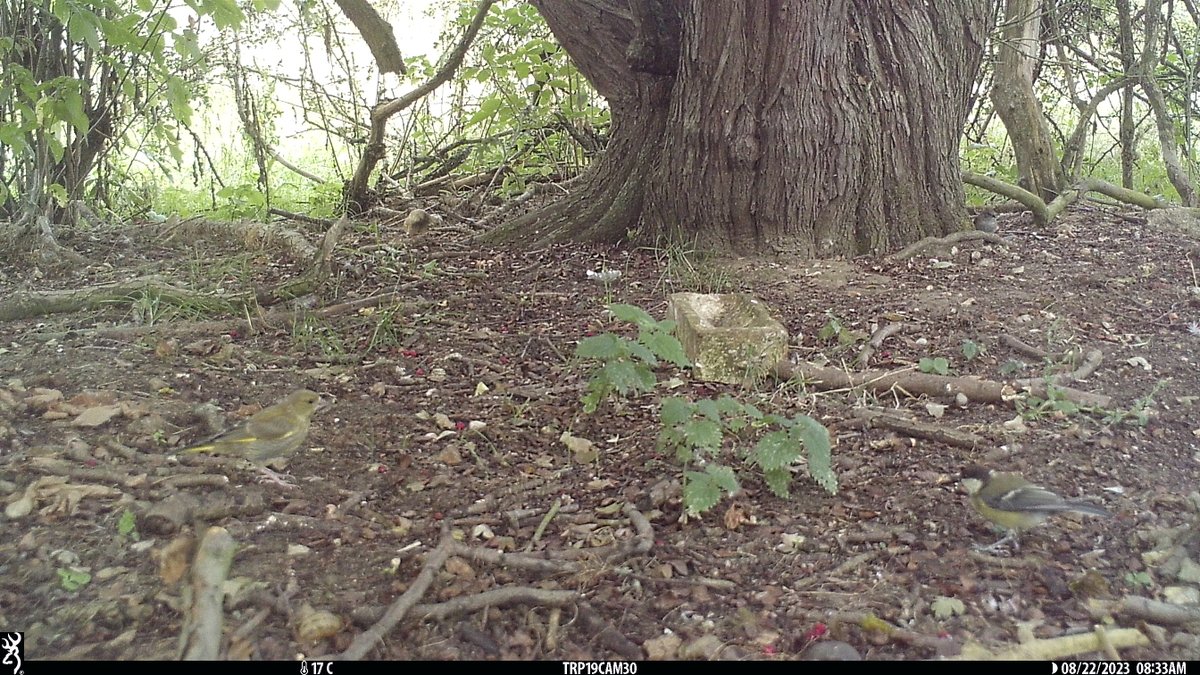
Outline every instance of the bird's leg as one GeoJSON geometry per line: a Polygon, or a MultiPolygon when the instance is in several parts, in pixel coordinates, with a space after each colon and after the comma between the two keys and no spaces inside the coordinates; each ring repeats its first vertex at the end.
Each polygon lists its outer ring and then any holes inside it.
{"type": "Polygon", "coordinates": [[[1019,550],[1019,542],[1016,531],[1010,530],[1005,536],[998,541],[988,546],[977,546],[976,549],[983,552],[993,553],[1004,547],[1004,545],[1011,542],[1013,551],[1019,550]]]}
{"type": "Polygon", "coordinates": [[[294,488],[298,486],[286,480],[284,476],[264,466],[259,468],[262,475],[259,479],[259,482],[270,482],[285,488],[294,488]]]}

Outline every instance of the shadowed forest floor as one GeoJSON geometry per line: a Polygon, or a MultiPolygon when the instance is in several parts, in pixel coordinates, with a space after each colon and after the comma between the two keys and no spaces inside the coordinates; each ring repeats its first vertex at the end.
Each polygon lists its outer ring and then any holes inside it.
{"type": "MultiPolygon", "coordinates": [[[[999,651],[1025,640],[1085,631],[1112,615],[1111,628],[1144,628],[1152,644],[1119,651],[1126,658],[1200,658],[1200,637],[1179,625],[1150,625],[1117,609],[1122,596],[1185,600],[1200,587],[1196,492],[1200,483],[1200,322],[1196,241],[1146,224],[1144,216],[1081,209],[1040,230],[1018,215],[1000,217],[1005,246],[975,241],[908,261],[721,260],[690,266],[668,252],[568,246],[531,251],[476,250],[454,233],[435,231],[412,239],[386,228],[359,228],[339,248],[334,280],[307,304],[316,309],[396,291],[394,302],[246,327],[179,315],[146,299],[94,311],[0,324],[0,495],[11,509],[0,521],[0,627],[26,631],[28,658],[175,658],[182,622],[178,557],[162,551],[211,525],[223,525],[238,544],[225,606],[230,658],[291,659],[340,652],[412,583],[445,524],[467,545],[581,562],[568,573],[544,574],[457,556],[442,568],[423,602],[436,603],[512,586],[578,592],[602,623],[580,620],[579,611],[525,602],[402,624],[368,655],[375,659],[610,659],[625,656],[603,634],[606,627],[653,657],[782,659],[800,657],[813,641],[843,640],[868,659],[920,659],[951,655],[971,641],[999,651]],[[861,338],[889,321],[906,325],[876,353],[873,369],[912,369],[924,357],[945,357],[952,373],[996,380],[1040,377],[1061,365],[1061,353],[1100,349],[1104,362],[1078,389],[1114,397],[1106,410],[1076,411],[1061,402],[948,405],[944,411],[898,393],[818,392],[796,383],[767,382],[752,390],[700,383],[665,367],[658,380],[683,379],[679,386],[582,412],[586,370],[571,357],[580,338],[628,330],[605,317],[606,302],[635,303],[661,319],[671,291],[740,291],[757,294],[789,330],[794,360],[853,364],[859,347],[821,336],[832,318],[861,338]],[[731,394],[771,412],[811,414],[830,428],[840,493],[829,496],[800,470],[789,499],[777,498],[748,471],[741,493],[699,519],[681,520],[680,465],[655,449],[658,397],[731,394]],[[307,442],[286,467],[299,489],[256,483],[253,471],[225,459],[174,454],[212,431],[196,407],[211,401],[232,424],[300,386],[317,391],[333,403],[316,414],[307,442]],[[986,556],[971,548],[999,537],[969,507],[955,477],[971,461],[1013,470],[1068,497],[1087,497],[1118,514],[1109,520],[1062,516],[1027,534],[1013,556],[986,556]],[[861,405],[983,437],[980,448],[959,447],[850,423],[861,405]],[[635,537],[622,506],[633,505],[654,527],[651,550],[612,566],[596,553],[635,537]],[[333,613],[338,624],[310,643],[297,636],[307,608],[333,613]],[[564,431],[595,442],[596,460],[584,464],[559,440],[564,431]],[[180,496],[193,500],[181,523],[150,516],[180,496]],[[1050,354],[1049,363],[1014,351],[1000,339],[1007,334],[1050,354]],[[622,274],[606,285],[584,274],[603,267],[622,274]],[[982,348],[968,360],[964,340],[982,348]]],[[[68,243],[94,263],[66,278],[32,279],[32,270],[9,270],[0,287],[71,288],[153,273],[199,288],[269,284],[302,271],[261,254],[201,241],[184,249],[144,241],[77,238],[68,243]]]]}

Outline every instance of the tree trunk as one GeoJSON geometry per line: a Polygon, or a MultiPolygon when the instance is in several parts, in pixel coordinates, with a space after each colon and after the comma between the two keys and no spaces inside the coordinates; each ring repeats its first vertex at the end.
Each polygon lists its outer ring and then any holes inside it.
{"type": "Polygon", "coordinates": [[[1007,0],[1005,7],[1004,29],[998,51],[998,58],[991,97],[995,108],[1011,138],[1022,187],[1049,202],[1064,188],[1066,177],[1058,160],[1040,102],[1033,89],[1034,71],[1040,44],[1041,13],[1039,0],[1007,0]]]}
{"type": "MultiPolygon", "coordinates": [[[[1123,89],[1119,132],[1120,152],[1122,175],[1122,187],[1133,189],[1136,144],[1134,115],[1135,95],[1133,86],[1123,89]]],[[[1129,0],[1116,0],[1117,18],[1119,28],[1118,41],[1122,66],[1125,73],[1134,73],[1137,62],[1135,55],[1132,25],[1133,19],[1129,0]]]]}
{"type": "Polygon", "coordinates": [[[1154,116],[1159,137],[1160,148],[1168,179],[1176,189],[1183,204],[1189,207],[1197,206],[1198,200],[1196,191],[1186,170],[1180,160],[1176,138],[1177,130],[1169,115],[1165,98],[1159,85],[1155,72],[1159,59],[1159,24],[1161,20],[1161,0],[1147,0],[1145,7],[1145,43],[1141,60],[1137,69],[1141,85],[1154,116]]]}
{"type": "Polygon", "coordinates": [[[617,242],[635,232],[643,241],[682,240],[704,248],[747,253],[778,252],[806,257],[876,253],[963,227],[963,194],[958,161],[958,144],[989,21],[988,0],[940,0],[918,3],[872,0],[713,2],[702,0],[630,0],[628,12],[602,1],[534,0],[537,7],[581,71],[610,103],[614,123],[608,151],[591,169],[583,188],[563,201],[497,228],[491,239],[531,242],[578,240],[617,242]]]}

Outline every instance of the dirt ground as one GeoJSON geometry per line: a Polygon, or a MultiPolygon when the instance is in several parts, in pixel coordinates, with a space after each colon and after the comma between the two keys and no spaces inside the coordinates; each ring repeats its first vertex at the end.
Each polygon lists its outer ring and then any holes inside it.
{"type": "MultiPolygon", "coordinates": [[[[128,659],[175,658],[186,605],[180,581],[193,541],[210,526],[224,527],[238,545],[226,591],[225,637],[229,658],[289,659],[342,652],[412,585],[445,526],[464,545],[572,563],[539,571],[459,554],[438,569],[422,603],[467,602],[482,592],[518,589],[571,592],[571,603],[486,600],[484,608],[404,622],[367,653],[373,659],[803,658],[811,644],[845,642],[865,659],[926,659],[1091,631],[1139,629],[1150,643],[1116,650],[1125,658],[1200,658],[1197,624],[1141,616],[1129,609],[1137,598],[1185,602],[1200,589],[1196,494],[1200,467],[1200,246],[1176,230],[1147,223],[1146,214],[1086,209],[1039,230],[1020,214],[1001,215],[1001,243],[973,240],[904,261],[871,259],[803,264],[782,259],[685,262],[668,252],[568,246],[531,251],[476,250],[448,229],[409,239],[392,226],[361,227],[343,242],[333,281],[304,303],[312,312],[290,321],[173,315],[165,302],[142,300],[0,324],[0,495],[8,508],[0,523],[0,627],[26,631],[28,658],[128,659]],[[872,369],[915,369],[922,358],[944,357],[951,373],[997,380],[1038,377],[1077,367],[1063,354],[1098,349],[1104,360],[1076,389],[1113,397],[1105,409],[1075,410],[1061,401],[954,402],[859,390],[827,391],[774,380],[751,389],[701,383],[664,366],[656,394],[611,402],[589,416],[581,408],[587,369],[572,358],[576,343],[589,334],[630,331],[604,317],[607,302],[633,303],[662,318],[670,291],[739,291],[761,297],[792,334],[792,360],[852,364],[864,337],[891,321],[905,324],[873,357],[872,369]],[[658,397],[732,394],[767,411],[811,414],[830,428],[840,493],[828,495],[800,469],[790,499],[776,498],[750,470],[741,474],[742,492],[701,518],[681,519],[680,466],[655,448],[658,397]],[[233,460],[175,452],[303,386],[331,402],[315,415],[307,442],[286,467],[297,489],[256,482],[254,470],[233,460]],[[1089,498],[1118,514],[1110,520],[1065,514],[1028,533],[1009,556],[973,550],[999,537],[970,507],[956,475],[972,461],[1015,471],[1066,496],[1089,498]],[[864,406],[985,440],[975,448],[855,424],[855,410],[864,406]],[[649,547],[612,564],[604,555],[637,539],[630,506],[652,526],[649,547]],[[595,442],[599,456],[584,464],[559,439],[564,431],[595,442]],[[620,270],[621,278],[604,285],[584,273],[601,268],[620,270]],[[1046,352],[1045,359],[1018,352],[1004,335],[1046,352]],[[821,333],[833,318],[843,326],[844,344],[821,333]],[[395,301],[343,305],[389,292],[395,301]],[[964,340],[982,349],[968,360],[964,340]]],[[[0,273],[0,288],[73,288],[153,273],[197,289],[234,291],[298,274],[303,267],[227,245],[79,235],[66,243],[93,262],[65,279],[18,267],[0,273]]]]}

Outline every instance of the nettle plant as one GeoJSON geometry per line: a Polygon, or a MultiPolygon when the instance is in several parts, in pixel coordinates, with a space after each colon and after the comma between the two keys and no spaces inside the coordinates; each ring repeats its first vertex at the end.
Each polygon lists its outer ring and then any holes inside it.
{"type": "MultiPolygon", "coordinates": [[[[763,412],[726,394],[716,399],[691,400],[681,397],[668,397],[660,403],[661,428],[657,440],[658,450],[672,454],[684,467],[683,503],[691,515],[704,513],[740,488],[735,470],[724,462],[728,445],[744,467],[756,467],[773,493],[786,499],[794,470],[806,451],[808,472],[829,494],[837,494],[837,479],[831,468],[831,444],[826,427],[807,415],[782,416],[763,412]]],[[[582,402],[586,413],[592,413],[611,396],[627,397],[652,391],[658,381],[654,369],[664,360],[682,368],[691,366],[679,341],[672,334],[676,325],[671,320],[658,321],[637,306],[611,303],[607,308],[611,316],[639,327],[636,340],[608,333],[589,337],[579,343],[575,356],[595,363],[582,402]]]]}
{"type": "Polygon", "coordinates": [[[685,469],[684,503],[692,513],[701,513],[715,506],[723,496],[732,494],[739,489],[734,471],[720,462],[728,439],[736,455],[745,465],[757,467],[770,490],[781,498],[788,498],[794,469],[806,450],[808,472],[829,494],[836,494],[838,487],[837,478],[831,468],[831,443],[827,428],[812,417],[800,413],[789,417],[762,412],[754,406],[725,395],[715,399],[705,399],[693,402],[680,397],[669,397],[662,402],[660,416],[663,426],[658,435],[658,449],[672,452],[685,467],[703,467],[703,471],[685,469]]]}
{"type": "Polygon", "coordinates": [[[624,304],[608,304],[606,309],[616,319],[637,325],[639,333],[636,341],[609,333],[589,337],[578,343],[576,357],[599,362],[599,367],[593,371],[587,386],[587,391],[582,400],[585,412],[592,413],[614,392],[623,397],[645,393],[653,389],[657,381],[653,369],[657,367],[660,359],[668,361],[681,368],[691,366],[681,344],[673,335],[675,321],[657,321],[640,307],[624,304]]]}

